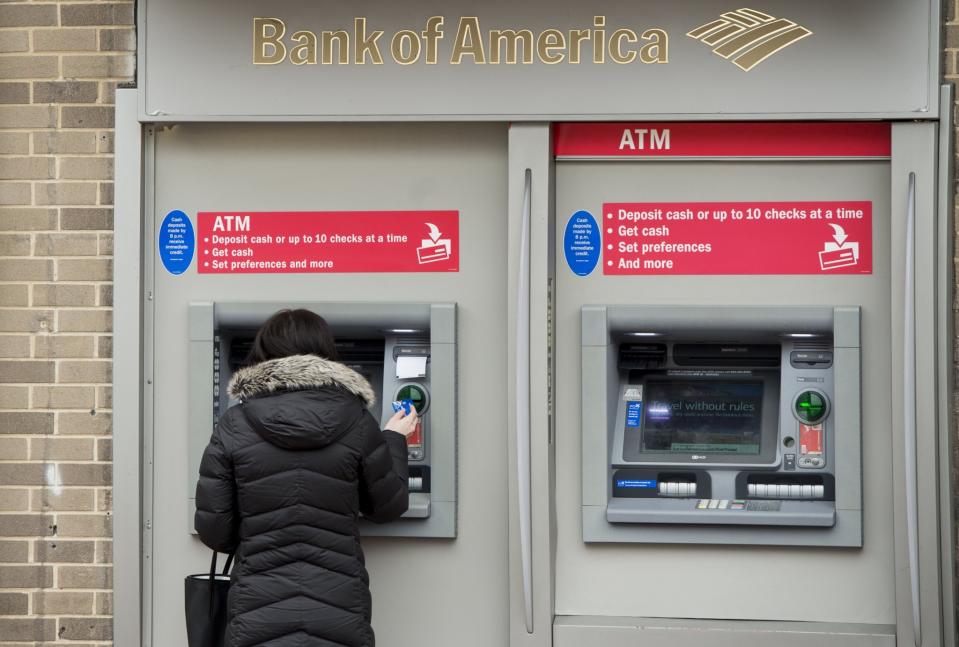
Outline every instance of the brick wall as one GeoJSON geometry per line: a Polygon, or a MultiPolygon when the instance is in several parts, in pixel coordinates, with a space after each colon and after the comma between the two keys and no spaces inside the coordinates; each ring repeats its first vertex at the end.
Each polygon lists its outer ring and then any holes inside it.
{"type": "Polygon", "coordinates": [[[111,644],[111,369],[113,96],[117,82],[132,80],[134,68],[133,3],[16,1],[0,1],[0,645],[67,644],[111,644]]]}

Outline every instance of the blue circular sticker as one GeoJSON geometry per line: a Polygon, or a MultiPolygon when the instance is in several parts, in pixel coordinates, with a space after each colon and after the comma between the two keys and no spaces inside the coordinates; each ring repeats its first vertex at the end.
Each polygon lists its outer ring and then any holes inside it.
{"type": "Polygon", "coordinates": [[[158,245],[160,257],[164,267],[170,274],[177,275],[184,273],[189,267],[192,261],[195,247],[195,237],[192,223],[187,215],[178,209],[167,214],[160,226],[158,236],[158,245]]]}
{"type": "Polygon", "coordinates": [[[579,276],[587,276],[593,271],[599,259],[601,246],[601,237],[597,223],[592,214],[583,210],[573,214],[568,221],[565,229],[564,244],[566,262],[572,271],[579,276]]]}

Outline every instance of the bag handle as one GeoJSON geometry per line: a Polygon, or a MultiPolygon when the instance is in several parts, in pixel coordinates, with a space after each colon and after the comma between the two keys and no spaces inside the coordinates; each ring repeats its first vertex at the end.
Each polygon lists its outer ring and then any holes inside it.
{"type": "MultiPolygon", "coordinates": [[[[214,614],[214,595],[216,587],[214,586],[216,574],[217,558],[218,554],[216,550],[213,550],[209,578],[209,615],[211,618],[214,614]]],[[[235,553],[232,552],[228,554],[222,573],[224,575],[229,575],[235,553]]]]}

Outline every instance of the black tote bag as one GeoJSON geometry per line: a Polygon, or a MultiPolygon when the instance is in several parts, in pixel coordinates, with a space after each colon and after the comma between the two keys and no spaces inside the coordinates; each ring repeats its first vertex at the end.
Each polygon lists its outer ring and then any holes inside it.
{"type": "Polygon", "coordinates": [[[228,556],[222,574],[216,574],[217,552],[213,551],[210,572],[190,575],[185,578],[185,608],[188,642],[188,647],[224,647],[227,618],[227,600],[230,584],[230,569],[233,558],[232,553],[228,556]]]}

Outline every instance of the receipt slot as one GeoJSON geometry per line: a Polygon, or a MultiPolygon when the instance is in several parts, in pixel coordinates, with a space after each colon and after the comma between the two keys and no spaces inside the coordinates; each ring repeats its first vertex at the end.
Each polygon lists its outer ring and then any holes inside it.
{"type": "Polygon", "coordinates": [[[606,447],[605,460],[584,464],[584,480],[605,479],[608,488],[604,515],[600,518],[590,506],[583,511],[585,541],[778,544],[858,547],[862,545],[859,311],[859,307],[711,308],[639,306],[587,306],[582,309],[583,351],[583,443],[606,447]]]}
{"type": "Polygon", "coordinates": [[[447,303],[419,304],[395,303],[263,302],[190,302],[190,418],[189,473],[190,519],[196,506],[193,498],[201,455],[221,414],[238,403],[227,394],[231,376],[245,363],[258,327],[273,313],[284,308],[306,308],[324,317],[334,333],[339,361],[361,374],[376,392],[376,402],[370,405],[370,412],[383,426],[393,414],[392,401],[410,400],[420,414],[419,424],[408,440],[409,478],[409,508],[399,521],[389,524],[362,523],[363,536],[456,537],[456,497],[455,342],[455,305],[447,303]]]}

